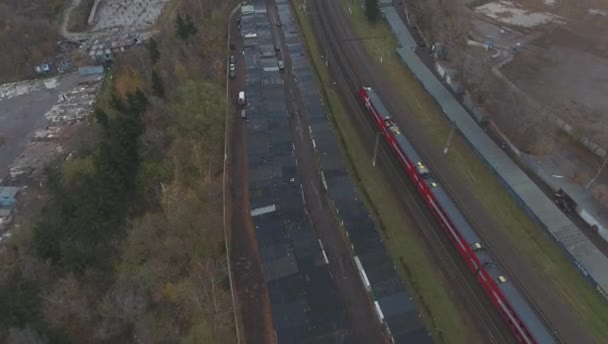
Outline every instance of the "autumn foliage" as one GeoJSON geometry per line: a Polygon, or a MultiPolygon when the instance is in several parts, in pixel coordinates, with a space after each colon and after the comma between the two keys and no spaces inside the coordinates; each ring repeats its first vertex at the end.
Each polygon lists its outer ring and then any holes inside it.
{"type": "Polygon", "coordinates": [[[183,0],[177,3],[159,24],[160,32],[155,38],[156,48],[133,49],[116,61],[106,81],[101,99],[91,118],[91,131],[99,133],[99,142],[92,148],[76,153],[67,162],[50,168],[42,192],[48,200],[41,214],[33,218],[19,220],[20,229],[0,255],[0,342],[15,343],[234,343],[234,328],[222,228],[222,169],[225,102],[221,75],[215,70],[224,58],[227,3],[183,0]],[[175,37],[175,13],[189,13],[199,32],[185,42],[175,37]]]}

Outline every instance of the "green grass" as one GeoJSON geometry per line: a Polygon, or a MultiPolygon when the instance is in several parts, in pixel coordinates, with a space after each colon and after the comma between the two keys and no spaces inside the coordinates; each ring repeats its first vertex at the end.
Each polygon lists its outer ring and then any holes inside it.
{"type": "Polygon", "coordinates": [[[460,311],[448,293],[446,282],[436,268],[431,265],[430,259],[421,248],[422,243],[405,228],[414,228],[410,219],[400,211],[387,183],[379,170],[371,166],[371,157],[365,149],[342,104],[339,96],[332,87],[332,83],[325,69],[311,26],[310,20],[303,11],[295,10],[304,35],[308,51],[321,84],[324,97],[331,117],[338,130],[343,144],[343,148],[351,164],[351,169],[365,197],[369,208],[373,209],[382,229],[382,233],[389,253],[393,258],[403,279],[405,279],[416,296],[419,308],[425,320],[438,342],[455,343],[470,343],[476,340],[473,333],[468,332],[460,311]]]}
{"type": "MultiPolygon", "coordinates": [[[[492,215],[497,223],[503,224],[502,228],[514,247],[529,260],[530,264],[558,291],[594,337],[598,340],[608,338],[608,305],[580,274],[560,249],[511,197],[490,170],[481,162],[463,139],[455,137],[452,143],[448,157],[451,165],[460,176],[462,180],[476,195],[488,214],[492,215]]],[[[433,141],[438,149],[442,149],[450,127],[440,110],[431,98],[394,52],[396,42],[386,24],[382,22],[373,27],[364,18],[360,7],[354,5],[350,22],[358,36],[388,36],[387,44],[382,40],[362,40],[368,52],[378,63],[384,48],[383,62],[380,66],[387,78],[402,95],[417,116],[416,120],[423,124],[427,134],[433,141]]],[[[341,0],[345,11],[350,0],[341,0]]]]}

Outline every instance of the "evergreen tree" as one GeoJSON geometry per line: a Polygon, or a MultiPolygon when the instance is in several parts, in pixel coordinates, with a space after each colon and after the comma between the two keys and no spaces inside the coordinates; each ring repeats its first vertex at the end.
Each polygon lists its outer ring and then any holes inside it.
{"type": "Polygon", "coordinates": [[[158,45],[156,41],[152,38],[150,38],[148,45],[147,45],[151,61],[153,65],[157,63],[160,58],[160,53],[158,49],[158,45]]]}
{"type": "Polygon", "coordinates": [[[96,123],[97,123],[105,130],[103,131],[107,131],[109,124],[109,119],[107,115],[104,110],[97,108],[94,112],[94,116],[96,123]]]}
{"type": "Polygon", "coordinates": [[[152,70],[151,81],[153,94],[158,97],[163,97],[164,95],[164,88],[162,80],[158,73],[154,70],[152,70]]]}
{"type": "Polygon", "coordinates": [[[123,102],[118,95],[117,95],[115,90],[113,89],[111,93],[110,105],[115,109],[122,112],[122,111],[126,111],[126,108],[123,102]]]}
{"type": "Polygon", "coordinates": [[[184,40],[188,39],[187,38],[187,33],[184,28],[185,28],[185,23],[184,18],[180,15],[182,14],[178,14],[176,18],[175,27],[177,36],[181,39],[184,40]]]}
{"type": "Polygon", "coordinates": [[[187,31],[190,36],[192,36],[196,34],[197,33],[197,29],[190,15],[186,14],[185,20],[186,28],[187,31]]]}
{"type": "Polygon", "coordinates": [[[187,14],[184,16],[177,14],[175,26],[177,35],[180,39],[184,41],[188,40],[190,36],[195,35],[197,31],[196,27],[191,17],[187,14]]]}
{"type": "Polygon", "coordinates": [[[378,0],[365,0],[365,14],[367,18],[371,23],[375,24],[377,22],[380,13],[379,8],[378,0]]]}

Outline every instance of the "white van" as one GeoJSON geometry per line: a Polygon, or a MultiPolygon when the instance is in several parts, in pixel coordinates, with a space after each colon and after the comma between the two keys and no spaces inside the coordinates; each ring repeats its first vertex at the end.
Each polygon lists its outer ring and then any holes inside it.
{"type": "Polygon", "coordinates": [[[241,105],[245,105],[246,102],[245,93],[244,91],[240,91],[238,95],[238,104],[241,105]]]}

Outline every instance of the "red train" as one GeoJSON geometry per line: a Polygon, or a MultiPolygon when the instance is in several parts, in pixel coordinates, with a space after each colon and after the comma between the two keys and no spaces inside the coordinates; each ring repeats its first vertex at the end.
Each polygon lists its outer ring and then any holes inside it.
{"type": "Polygon", "coordinates": [[[484,247],[478,235],[471,225],[445,190],[432,175],[430,170],[424,165],[416,149],[393,121],[377,94],[370,87],[362,87],[359,91],[359,96],[377,128],[425,202],[473,274],[516,338],[521,343],[555,343],[556,340],[539,316],[529,305],[521,294],[515,287],[503,274],[503,269],[495,263],[490,254],[484,247]]]}

